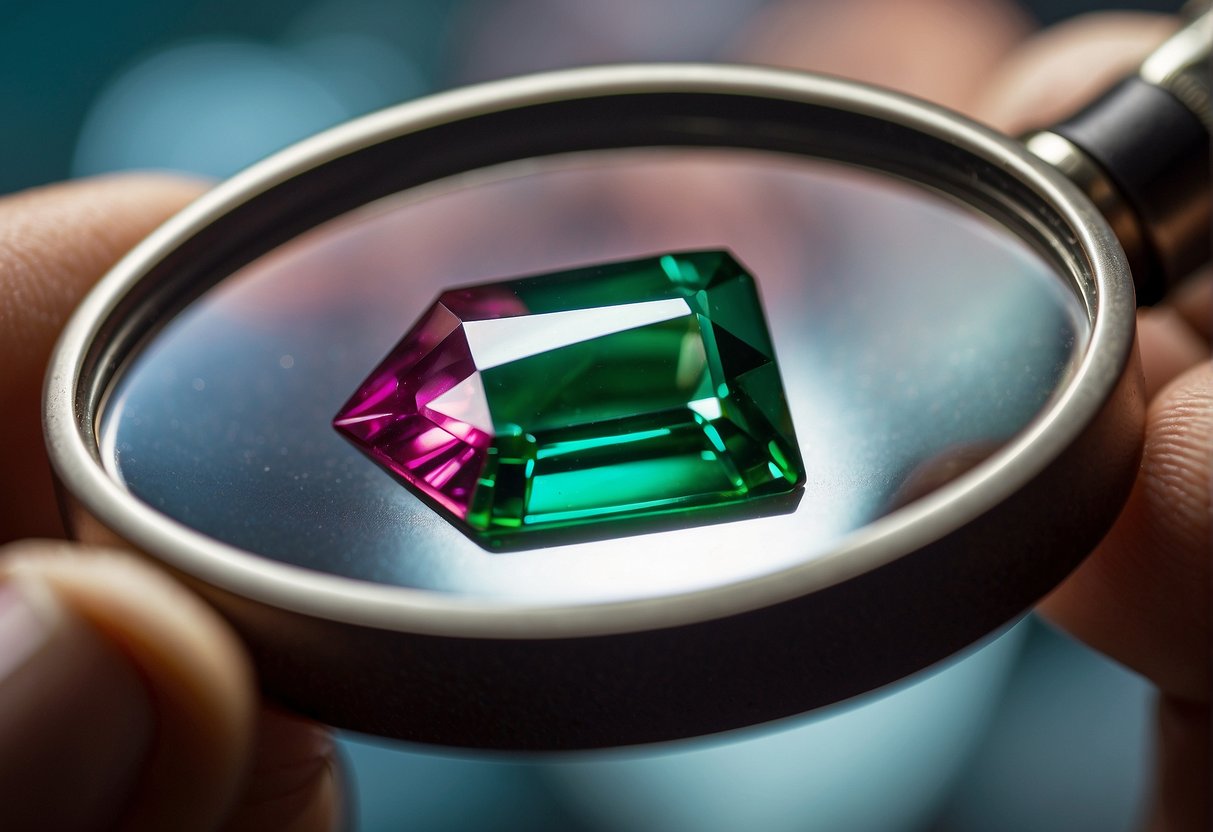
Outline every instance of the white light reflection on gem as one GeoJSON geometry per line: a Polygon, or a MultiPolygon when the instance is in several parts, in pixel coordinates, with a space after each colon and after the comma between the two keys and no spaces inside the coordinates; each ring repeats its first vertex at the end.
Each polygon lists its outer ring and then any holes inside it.
{"type": "Polygon", "coordinates": [[[422,409],[472,427],[490,435],[494,432],[492,417],[488,407],[487,399],[480,372],[476,371],[447,391],[430,400],[422,409]]]}
{"type": "Polygon", "coordinates": [[[714,397],[709,397],[689,402],[687,407],[699,415],[709,422],[721,418],[723,414],[721,407],[720,400],[714,397]]]}
{"type": "Polygon", "coordinates": [[[501,318],[484,321],[464,321],[464,330],[478,369],[486,370],[530,356],[594,339],[611,334],[679,318],[691,314],[686,301],[680,298],[622,305],[606,308],[580,309],[510,318],[501,318]]]}

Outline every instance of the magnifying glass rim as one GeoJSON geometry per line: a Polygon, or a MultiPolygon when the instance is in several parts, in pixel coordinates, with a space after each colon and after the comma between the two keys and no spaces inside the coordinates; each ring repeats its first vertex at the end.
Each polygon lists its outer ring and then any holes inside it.
{"type": "Polygon", "coordinates": [[[934,105],[854,82],[791,71],[728,65],[659,64],[611,66],[559,71],[469,87],[410,102],[343,124],[275,154],[214,188],[164,224],[111,269],[77,309],[60,338],[48,370],[44,401],[45,430],[50,458],[63,487],[109,529],[172,567],[218,588],[258,602],[315,617],[392,631],[474,638],[542,639],[615,634],[676,626],[746,612],[812,593],[886,565],[965,525],[1023,487],[1083,433],[1116,386],[1132,350],[1135,316],[1133,285],[1118,241],[1098,211],[1070,182],[1015,141],[934,105]],[[88,351],[121,300],[165,255],[220,217],[276,185],[339,157],[409,133],[506,110],[578,98],[655,93],[720,93],[795,101],[878,117],[943,139],[1010,172],[1064,219],[1088,257],[1093,287],[1079,287],[1093,320],[1085,355],[1067,385],[1026,428],[988,461],[932,493],[847,535],[829,552],[769,574],[690,592],[633,600],[586,604],[539,604],[456,596],[439,592],[349,579],[283,563],[222,543],[156,511],[115,481],[99,464],[94,412],[79,412],[76,406],[88,351]]]}

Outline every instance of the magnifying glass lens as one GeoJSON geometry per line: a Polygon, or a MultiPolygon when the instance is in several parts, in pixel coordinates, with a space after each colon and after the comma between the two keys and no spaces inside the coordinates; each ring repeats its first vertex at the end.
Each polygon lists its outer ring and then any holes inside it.
{"type": "Polygon", "coordinates": [[[1031,244],[957,199],[899,179],[841,165],[744,150],[635,149],[560,156],[518,163],[435,184],[376,203],[313,230],[250,264],[202,296],[160,330],[117,377],[99,424],[103,461],[113,476],[154,508],[213,538],[268,558],[340,576],[467,596],[525,602],[578,603],[646,598],[727,584],[787,567],[827,552],[844,536],[945,484],[987,458],[1028,425],[1062,386],[1085,349],[1091,331],[1087,314],[1068,282],[1031,244]],[[593,539],[525,544],[499,551],[483,546],[365,457],[332,428],[332,418],[358,385],[444,290],[532,274],[680,251],[728,249],[755,279],[803,460],[805,479],[790,499],[659,526],[609,526],[593,539]]]}

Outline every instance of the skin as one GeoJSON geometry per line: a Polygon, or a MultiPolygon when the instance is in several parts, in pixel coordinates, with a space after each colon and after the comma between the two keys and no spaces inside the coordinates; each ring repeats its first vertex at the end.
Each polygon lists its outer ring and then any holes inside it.
{"type": "MultiPolygon", "coordinates": [[[[0,412],[5,413],[5,453],[0,455],[0,542],[13,541],[0,549],[0,802],[8,829],[332,829],[340,822],[342,799],[331,739],[324,729],[260,703],[252,667],[235,634],[210,608],[152,565],[128,553],[91,549],[63,542],[39,425],[41,377],[54,339],[78,299],[121,254],[204,188],[199,182],[143,175],[102,178],[46,187],[0,199],[0,412]]],[[[1158,784],[1151,831],[1208,829],[1210,494],[1213,436],[1213,370],[1208,359],[1213,287],[1207,274],[1139,318],[1139,343],[1150,400],[1145,457],[1133,494],[1119,522],[1091,558],[1040,606],[1050,621],[1150,679],[1159,689],[1158,784]]],[[[834,71],[932,98],[1012,133],[1054,119],[1132,66],[1175,26],[1169,19],[1127,14],[1088,16],[1033,36],[1021,12],[998,1],[921,0],[910,15],[896,0],[854,0],[845,4],[788,2],[767,7],[737,39],[732,58],[834,71]],[[926,43],[951,43],[955,49],[925,49],[926,43]]]]}

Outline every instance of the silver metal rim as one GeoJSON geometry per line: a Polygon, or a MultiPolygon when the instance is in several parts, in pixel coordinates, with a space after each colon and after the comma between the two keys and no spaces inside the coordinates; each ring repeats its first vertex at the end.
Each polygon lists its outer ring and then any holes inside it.
{"type": "Polygon", "coordinates": [[[456,637],[534,639],[594,636],[669,627],[741,613],[809,594],[886,565],[976,518],[1024,486],[1077,438],[1100,409],[1118,381],[1133,344],[1135,297],[1119,243],[1098,212],[1070,182],[1015,141],[932,105],[862,85],[819,76],[753,67],[666,64],[617,66],[564,71],[485,84],[408,103],[344,124],[278,153],[213,189],[162,226],[114,266],[82,303],[61,336],[48,371],[44,404],[45,430],[51,462],[64,487],[105,526],[174,569],[233,594],[306,615],[386,630],[456,637]],[[1068,385],[1023,433],[987,462],[935,492],[849,535],[832,552],[794,567],[741,582],[678,595],[606,604],[545,606],[451,597],[437,592],[375,584],[315,572],[264,558],[208,538],[141,502],[108,475],[98,461],[92,417],[75,406],[88,350],[122,297],[166,254],[217,218],[269,188],[315,166],[397,136],[462,119],[528,105],[600,95],[656,92],[727,93],[805,102],[879,117],[937,137],[994,163],[1020,180],[1067,222],[1089,260],[1094,285],[1082,288],[1094,323],[1087,351],[1068,385]]]}

